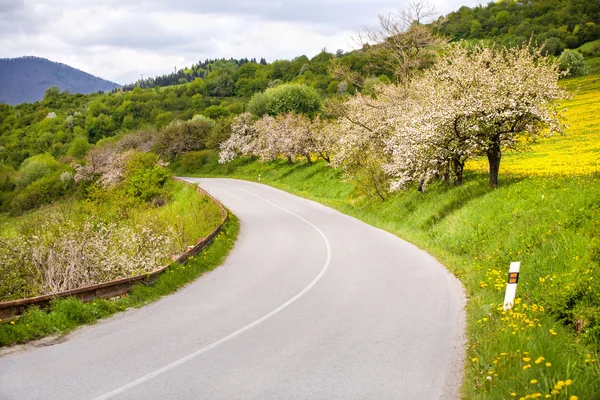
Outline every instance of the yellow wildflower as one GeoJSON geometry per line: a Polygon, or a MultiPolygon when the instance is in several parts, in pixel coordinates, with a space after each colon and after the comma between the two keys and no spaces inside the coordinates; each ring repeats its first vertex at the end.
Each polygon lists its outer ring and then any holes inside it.
{"type": "Polygon", "coordinates": [[[565,385],[568,386],[572,384],[572,380],[568,379],[565,381],[565,385]]]}
{"type": "Polygon", "coordinates": [[[545,358],[543,357],[538,357],[535,362],[536,364],[540,364],[541,362],[545,360],[545,358]]]}
{"type": "Polygon", "coordinates": [[[539,382],[535,379],[532,379],[530,382],[530,384],[535,384],[539,382]]]}
{"type": "Polygon", "coordinates": [[[546,367],[550,367],[553,365],[549,362],[546,362],[545,366],[546,364],[546,367]]]}

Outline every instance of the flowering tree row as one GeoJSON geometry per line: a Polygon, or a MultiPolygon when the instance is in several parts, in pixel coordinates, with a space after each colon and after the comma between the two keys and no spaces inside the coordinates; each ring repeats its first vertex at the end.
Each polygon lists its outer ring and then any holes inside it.
{"type": "Polygon", "coordinates": [[[252,115],[247,112],[237,117],[232,124],[231,129],[232,133],[228,140],[220,144],[220,163],[232,161],[237,155],[248,156],[257,156],[263,161],[271,161],[281,156],[285,157],[291,162],[300,157],[305,157],[310,164],[312,154],[317,154],[328,162],[330,161],[330,144],[323,128],[323,124],[319,117],[312,120],[308,117],[301,114],[288,113],[274,117],[267,115],[254,122],[252,115]]]}
{"type": "Polygon", "coordinates": [[[519,48],[501,49],[467,45],[460,43],[446,48],[432,67],[420,74],[396,84],[378,85],[373,92],[356,94],[334,109],[335,119],[327,122],[293,114],[266,116],[254,123],[250,114],[242,114],[233,125],[231,137],[221,145],[220,162],[228,162],[237,155],[255,155],[264,161],[283,156],[291,161],[301,156],[310,160],[310,154],[318,154],[358,183],[383,199],[389,190],[396,190],[418,181],[421,187],[433,178],[454,179],[455,184],[462,184],[465,162],[472,157],[485,156],[489,162],[489,182],[492,187],[497,186],[502,153],[507,150],[519,151],[538,136],[562,132],[564,128],[557,101],[568,96],[558,85],[559,78],[564,75],[555,59],[545,57],[540,49],[527,46],[519,48]]]}

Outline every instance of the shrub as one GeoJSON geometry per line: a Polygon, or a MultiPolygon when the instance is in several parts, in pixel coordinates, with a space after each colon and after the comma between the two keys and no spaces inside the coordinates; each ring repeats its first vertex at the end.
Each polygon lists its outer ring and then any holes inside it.
{"type": "Polygon", "coordinates": [[[248,103],[248,111],[253,114],[258,116],[262,116],[267,114],[268,108],[268,98],[265,94],[265,92],[261,92],[253,95],[248,103]]]}
{"type": "Polygon", "coordinates": [[[248,105],[249,111],[256,115],[260,116],[267,114],[274,116],[287,113],[298,113],[310,116],[315,116],[322,108],[322,103],[320,95],[315,88],[300,84],[285,84],[270,88],[263,93],[257,93],[251,99],[248,105]]]}
{"type": "Polygon", "coordinates": [[[15,243],[15,240],[0,237],[0,301],[5,300],[32,297],[40,294],[39,289],[39,283],[40,276],[35,269],[31,267],[30,258],[31,254],[26,246],[15,243]]]}
{"type": "Polygon", "coordinates": [[[13,238],[0,238],[0,297],[0,301],[68,290],[91,284],[104,282],[122,277],[132,276],[152,271],[161,266],[165,260],[167,255],[177,251],[176,236],[175,231],[152,218],[145,220],[143,226],[133,227],[92,217],[83,221],[68,213],[52,211],[47,213],[36,215],[19,228],[20,236],[13,238]]]}
{"type": "Polygon", "coordinates": [[[156,165],[151,168],[133,170],[125,185],[126,191],[130,196],[149,202],[160,196],[163,196],[166,192],[164,189],[165,184],[170,180],[170,173],[165,169],[156,165]]]}
{"type": "Polygon", "coordinates": [[[51,154],[46,153],[31,157],[23,161],[16,177],[15,182],[17,189],[22,189],[24,188],[33,182],[53,172],[58,167],[58,163],[51,154]]]}
{"type": "Polygon", "coordinates": [[[178,155],[188,151],[200,150],[205,148],[206,139],[212,132],[215,126],[214,121],[203,119],[198,119],[187,121],[174,121],[161,131],[156,139],[153,149],[160,155],[172,160],[178,155]]]}
{"type": "Polygon", "coordinates": [[[17,193],[13,198],[11,202],[10,211],[12,215],[19,215],[26,211],[31,210],[52,202],[62,197],[66,194],[70,192],[74,184],[72,177],[72,172],[63,170],[59,170],[32,183],[17,193]]]}
{"type": "Polygon", "coordinates": [[[181,172],[186,173],[190,173],[195,171],[207,162],[209,157],[212,153],[208,150],[204,150],[203,151],[199,151],[189,152],[184,154],[180,157],[181,172]]]}
{"type": "Polygon", "coordinates": [[[576,51],[566,49],[568,50],[564,50],[559,59],[559,65],[561,71],[568,71],[568,76],[581,76],[586,75],[588,71],[584,58],[582,54],[576,51]]]}
{"type": "Polygon", "coordinates": [[[85,137],[76,137],[71,143],[67,152],[67,155],[72,157],[78,159],[85,157],[91,146],[90,145],[85,137]]]}
{"type": "Polygon", "coordinates": [[[226,117],[230,115],[231,114],[230,110],[222,106],[218,106],[214,105],[209,107],[207,107],[204,111],[203,109],[203,114],[207,117],[211,119],[218,119],[222,117],[226,117]]]}
{"type": "Polygon", "coordinates": [[[131,155],[127,162],[126,170],[126,174],[130,175],[140,170],[153,168],[157,164],[158,158],[157,154],[151,153],[146,153],[136,152],[131,155]]]}

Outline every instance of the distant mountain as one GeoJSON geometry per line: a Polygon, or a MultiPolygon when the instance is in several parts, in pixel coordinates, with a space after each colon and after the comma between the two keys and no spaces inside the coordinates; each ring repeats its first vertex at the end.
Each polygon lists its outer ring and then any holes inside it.
{"type": "Polygon", "coordinates": [[[12,59],[0,59],[0,101],[12,105],[28,102],[40,101],[49,87],[58,86],[61,91],[68,91],[72,93],[81,93],[86,94],[101,91],[108,91],[121,86],[115,83],[105,80],[69,66],[42,58],[30,56],[12,59]]]}

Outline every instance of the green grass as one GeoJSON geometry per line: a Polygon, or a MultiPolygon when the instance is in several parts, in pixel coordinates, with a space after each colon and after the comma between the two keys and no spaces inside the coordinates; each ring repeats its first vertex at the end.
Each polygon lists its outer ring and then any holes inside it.
{"type": "Polygon", "coordinates": [[[587,56],[593,55],[597,55],[599,54],[598,49],[600,46],[600,39],[594,41],[588,42],[580,46],[580,47],[576,49],[583,54],[587,56]]]}
{"type": "MultiPolygon", "coordinates": [[[[501,187],[495,190],[488,188],[486,174],[468,172],[462,188],[440,183],[429,186],[425,193],[418,193],[415,188],[393,195],[384,202],[365,197],[350,183],[343,180],[340,172],[320,162],[308,166],[305,162],[289,165],[284,160],[264,164],[248,159],[237,159],[227,165],[219,165],[215,153],[199,165],[193,175],[234,177],[261,182],[322,203],[409,240],[435,256],[464,283],[469,297],[467,309],[468,360],[462,395],[468,399],[507,399],[515,392],[519,398],[538,393],[550,394],[557,382],[572,379],[572,384],[561,389],[555,399],[567,399],[576,394],[581,399],[594,399],[600,391],[600,372],[596,361],[600,334],[600,240],[600,183],[596,174],[573,177],[543,177],[501,176],[501,187]],[[507,272],[510,261],[522,261],[522,271],[518,294],[522,301],[513,311],[505,314],[497,308],[503,301],[507,272]]],[[[180,174],[187,173],[176,162],[172,167],[180,174]]]]}
{"type": "Polygon", "coordinates": [[[138,285],[128,294],[114,301],[108,300],[96,300],[87,304],[75,299],[55,300],[49,312],[33,308],[14,321],[6,321],[0,324],[0,346],[22,343],[50,335],[67,333],[79,326],[91,323],[132,307],[140,307],[176,291],[203,274],[221,265],[233,246],[239,230],[239,223],[236,217],[230,214],[230,218],[223,230],[209,247],[183,265],[175,263],[150,286],[138,285]]]}
{"type": "Polygon", "coordinates": [[[586,63],[588,67],[588,71],[589,75],[596,75],[600,74],[600,57],[594,57],[586,60],[586,63]]]}

